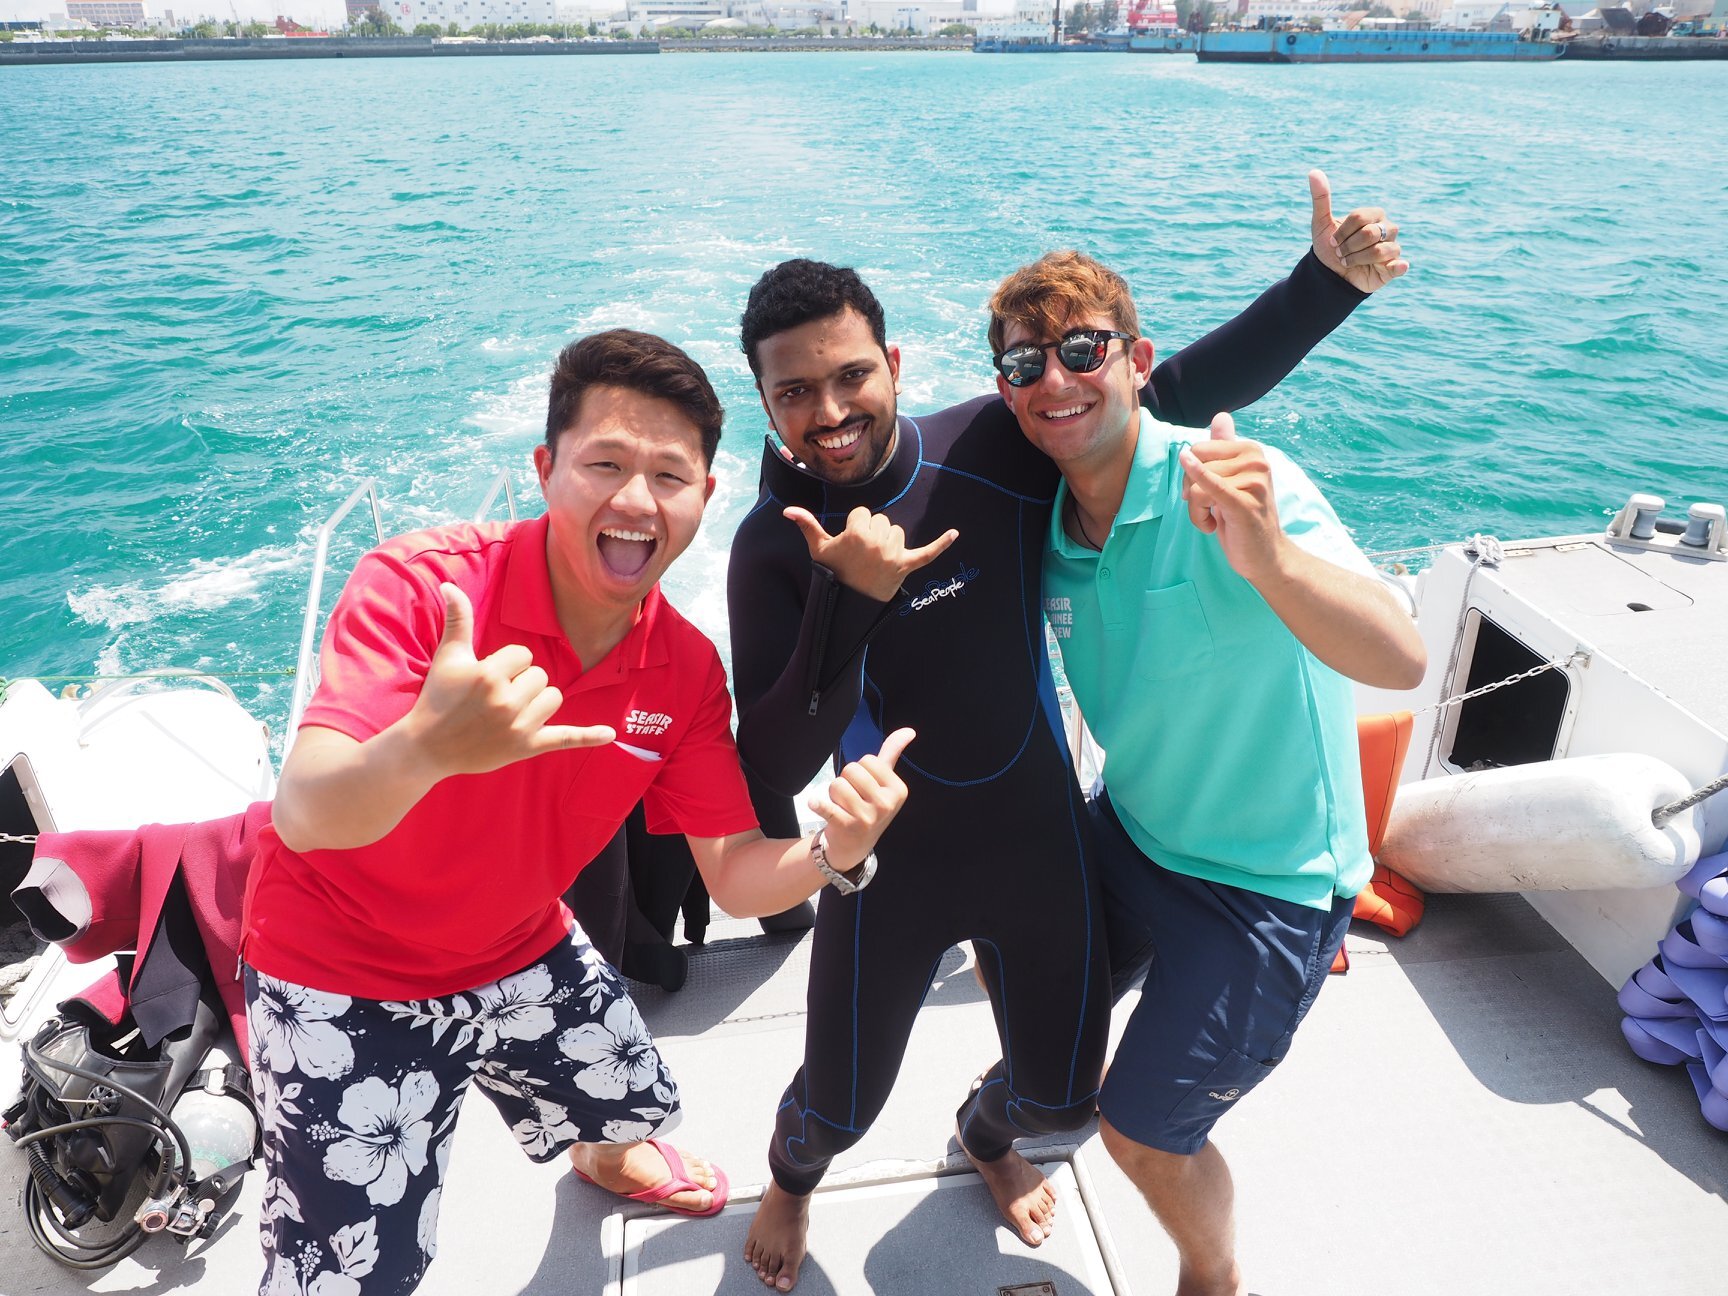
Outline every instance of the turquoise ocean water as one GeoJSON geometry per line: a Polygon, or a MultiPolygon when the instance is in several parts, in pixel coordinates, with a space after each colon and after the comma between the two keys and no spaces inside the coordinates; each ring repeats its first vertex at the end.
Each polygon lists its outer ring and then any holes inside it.
{"type": "MultiPolygon", "coordinates": [[[[675,600],[724,643],[724,550],[753,493],[763,423],[735,337],[746,289],[775,260],[802,254],[857,265],[877,289],[906,358],[902,409],[915,414],[989,388],[981,306],[999,275],[1053,246],[1081,246],[1125,271],[1161,351],[1189,342],[1290,268],[1307,242],[1306,169],[1329,171],[1340,206],[1384,200],[1416,268],[1370,304],[1241,424],[1306,463],[1369,550],[1432,543],[1484,529],[1507,537],[1595,528],[1632,489],[1728,502],[1728,363],[1723,360],[1728,178],[1716,136],[1728,110],[1724,65],[1205,68],[1181,57],[809,54],[0,69],[0,676],[195,666],[219,672],[272,671],[293,664],[313,530],[359,477],[380,479],[388,529],[405,530],[470,512],[500,469],[536,509],[529,454],[542,429],[544,377],[560,344],[597,327],[626,324],[670,335],[707,364],[730,414],[717,494],[698,542],[667,580],[675,600]]],[[[248,680],[241,696],[279,729],[289,685],[248,680]]],[[[344,574],[365,533],[355,526],[334,556],[344,574]]]]}

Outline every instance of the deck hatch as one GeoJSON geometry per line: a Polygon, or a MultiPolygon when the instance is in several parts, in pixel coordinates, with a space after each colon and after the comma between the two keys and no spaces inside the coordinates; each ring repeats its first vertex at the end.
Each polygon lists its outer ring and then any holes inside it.
{"type": "MultiPolygon", "coordinates": [[[[880,1178],[854,1180],[820,1188],[812,1205],[810,1255],[800,1273],[797,1290],[810,1296],[853,1296],[891,1291],[898,1296],[1128,1296],[1111,1281],[1111,1245],[1088,1203],[1091,1194],[1071,1156],[1042,1162],[1064,1205],[1056,1233],[1037,1251],[1022,1245],[1002,1224],[983,1182],[972,1173],[921,1166],[880,1178]]],[[[693,1291],[746,1295],[766,1290],[742,1259],[742,1247],[757,1203],[736,1201],[714,1220],[690,1221],[664,1215],[629,1214],[612,1234],[618,1259],[606,1296],[684,1296],[693,1291]]]]}

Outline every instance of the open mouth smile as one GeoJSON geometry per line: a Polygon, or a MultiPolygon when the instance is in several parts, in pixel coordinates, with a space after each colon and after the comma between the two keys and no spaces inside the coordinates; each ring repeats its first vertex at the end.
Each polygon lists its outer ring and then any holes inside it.
{"type": "Polygon", "coordinates": [[[1040,412],[1039,417],[1048,421],[1058,421],[1077,417],[1087,412],[1091,407],[1091,403],[1075,403],[1055,409],[1040,412]]]}
{"type": "Polygon", "coordinates": [[[657,540],[650,533],[619,527],[606,527],[601,530],[597,544],[599,554],[607,570],[618,578],[628,580],[638,577],[648,565],[658,546],[657,540]]]}

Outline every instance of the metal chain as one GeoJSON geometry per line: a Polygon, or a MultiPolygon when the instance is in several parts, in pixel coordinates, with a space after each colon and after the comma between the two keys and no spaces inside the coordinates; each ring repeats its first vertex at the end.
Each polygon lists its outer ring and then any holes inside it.
{"type": "Polygon", "coordinates": [[[37,835],[25,835],[13,834],[0,831],[0,844],[35,844],[39,840],[37,835]]]}
{"type": "Polygon", "coordinates": [[[1670,820],[1684,811],[1700,803],[1716,793],[1728,787],[1728,772],[1711,782],[1706,784],[1680,800],[1658,808],[1652,812],[1652,822],[1655,827],[1661,828],[1670,820]]]}
{"type": "MultiPolygon", "coordinates": [[[[1503,556],[1503,548],[1497,538],[1476,533],[1466,544],[1464,551],[1471,559],[1471,566],[1466,576],[1460,600],[1459,615],[1453,632],[1450,656],[1444,680],[1454,679],[1462,648],[1462,637],[1470,606],[1469,599],[1471,588],[1478,572],[1485,566],[1497,567],[1503,556]]],[[[1438,747],[1441,725],[1437,723],[1432,726],[1427,753],[1423,765],[1421,777],[1426,778],[1431,770],[1438,747]]]]}
{"type": "Polygon", "coordinates": [[[1422,715],[1429,711],[1440,710],[1537,676],[1550,670],[1586,665],[1590,655],[1581,651],[1576,651],[1565,659],[1554,659],[1509,677],[1434,703],[1415,711],[1412,715],[1422,715]]]}

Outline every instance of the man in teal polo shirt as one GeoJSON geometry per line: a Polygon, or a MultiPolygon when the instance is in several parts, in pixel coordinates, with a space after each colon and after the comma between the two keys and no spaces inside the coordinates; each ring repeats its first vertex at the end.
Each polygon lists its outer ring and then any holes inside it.
{"type": "MultiPolygon", "coordinates": [[[[1420,683],[1427,660],[1413,623],[1379,581],[1313,483],[1281,452],[1236,437],[1230,416],[1219,414],[1206,441],[1152,418],[1137,402],[1154,360],[1124,280],[1087,256],[1056,252],[1008,277],[993,296],[990,334],[1002,393],[1030,441],[1054,459],[1064,473],[1046,545],[1043,597],[1075,697],[1107,755],[1094,802],[1113,971],[1135,967],[1156,954],[1100,1096],[1102,1138],[1113,1157],[1144,1194],[1180,1251],[1179,1296],[1238,1292],[1230,1171],[1209,1137],[1212,1124],[1282,1059],[1342,940],[1355,893],[1370,877],[1351,680],[1400,690],[1420,683]]],[[[1379,231],[1343,227],[1339,239],[1369,243],[1379,231]]]]}

